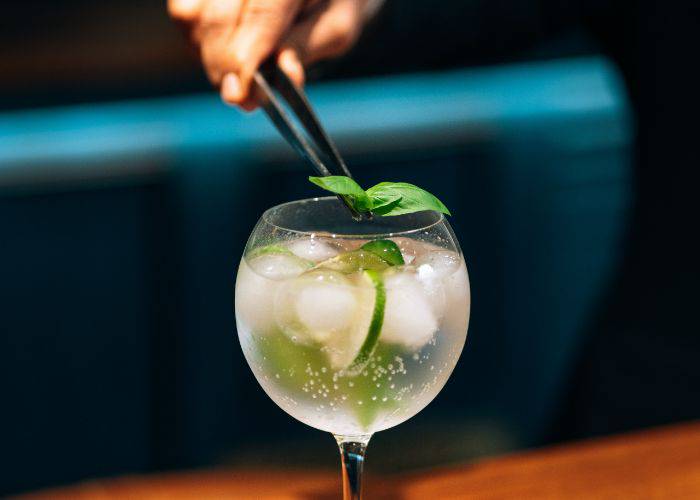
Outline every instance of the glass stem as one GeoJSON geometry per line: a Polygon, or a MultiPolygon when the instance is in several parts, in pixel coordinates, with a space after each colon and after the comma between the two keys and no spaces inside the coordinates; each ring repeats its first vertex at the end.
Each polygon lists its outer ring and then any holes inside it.
{"type": "Polygon", "coordinates": [[[366,450],[371,435],[349,436],[340,436],[336,435],[335,437],[339,446],[342,464],[343,500],[361,500],[362,496],[362,474],[366,450]]]}

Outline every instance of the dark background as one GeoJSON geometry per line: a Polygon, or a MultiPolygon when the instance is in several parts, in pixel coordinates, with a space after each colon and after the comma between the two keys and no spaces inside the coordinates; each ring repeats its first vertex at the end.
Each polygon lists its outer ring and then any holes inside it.
{"type": "MultiPolygon", "coordinates": [[[[317,194],[305,179],[309,168],[297,160],[260,113],[245,116],[221,104],[160,1],[91,2],[20,1],[6,5],[0,30],[0,456],[0,495],[106,475],[228,464],[337,465],[332,439],[291,419],[270,401],[256,383],[237,344],[233,307],[234,272],[247,238],[261,212],[272,204],[317,194]]],[[[575,364],[619,260],[631,204],[630,111],[615,66],[598,54],[596,45],[582,30],[571,28],[518,47],[492,45],[464,53],[411,59],[378,55],[376,30],[348,58],[316,69],[310,96],[362,185],[391,179],[413,182],[439,195],[448,206],[470,270],[474,306],[466,349],[450,382],[433,404],[411,421],[374,437],[369,457],[372,471],[393,470],[446,463],[543,444],[553,433],[575,364]]],[[[427,23],[421,37],[440,37],[441,23],[427,23]]],[[[504,12],[503,25],[513,25],[525,12],[504,12]]]]}

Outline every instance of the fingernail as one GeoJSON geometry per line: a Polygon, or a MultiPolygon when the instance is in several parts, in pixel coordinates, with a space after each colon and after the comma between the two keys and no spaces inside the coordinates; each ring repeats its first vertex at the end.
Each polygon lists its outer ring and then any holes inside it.
{"type": "Polygon", "coordinates": [[[174,4],[174,10],[183,16],[189,16],[194,15],[197,11],[199,6],[200,0],[177,0],[174,4]]]}
{"type": "Polygon", "coordinates": [[[221,91],[222,98],[226,101],[235,103],[240,100],[241,92],[241,86],[239,78],[234,73],[229,73],[224,76],[222,80],[221,91]]]}
{"type": "Polygon", "coordinates": [[[303,85],[304,75],[304,69],[296,54],[290,51],[285,51],[279,55],[278,64],[297,85],[303,85]]]}

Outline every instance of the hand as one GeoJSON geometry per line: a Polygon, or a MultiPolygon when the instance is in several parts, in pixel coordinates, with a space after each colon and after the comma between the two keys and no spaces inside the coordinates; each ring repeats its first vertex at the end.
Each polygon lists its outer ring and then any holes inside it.
{"type": "Polygon", "coordinates": [[[246,110],[257,108],[256,96],[251,91],[252,78],[259,65],[270,55],[275,54],[279,65],[296,85],[302,86],[305,79],[305,67],[316,61],[340,55],[348,50],[358,37],[365,19],[368,5],[378,3],[371,0],[168,0],[169,14],[187,27],[195,44],[199,47],[205,70],[212,84],[220,88],[222,98],[225,102],[237,105],[246,110]]]}

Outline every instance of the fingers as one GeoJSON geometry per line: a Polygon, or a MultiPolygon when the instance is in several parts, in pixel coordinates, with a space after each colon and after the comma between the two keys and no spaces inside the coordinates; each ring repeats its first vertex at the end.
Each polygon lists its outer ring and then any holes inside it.
{"type": "Polygon", "coordinates": [[[229,46],[234,35],[244,4],[244,0],[207,0],[203,6],[199,21],[194,31],[194,38],[200,45],[201,56],[205,70],[209,79],[213,85],[218,86],[223,85],[222,79],[229,70],[228,66],[232,63],[230,59],[230,50],[229,46]]]}
{"type": "Polygon", "coordinates": [[[249,97],[252,78],[259,65],[278,47],[280,41],[296,16],[301,4],[301,0],[248,0],[243,7],[238,25],[225,50],[225,59],[222,63],[222,70],[226,73],[232,73],[238,80],[237,85],[232,85],[222,92],[222,99],[232,104],[241,104],[249,97]]]}
{"type": "Polygon", "coordinates": [[[252,77],[259,66],[271,53],[277,52],[277,63],[296,85],[303,85],[305,77],[304,66],[322,59],[342,54],[353,45],[361,29],[363,18],[362,12],[368,0],[168,0],[168,8],[172,17],[192,27],[192,35],[195,42],[199,44],[201,55],[207,75],[214,86],[220,86],[222,100],[248,110],[257,107],[257,98],[251,90],[252,77]]]}
{"type": "Polygon", "coordinates": [[[189,22],[197,20],[200,14],[204,0],[168,0],[168,11],[172,18],[180,21],[189,22]]]}
{"type": "Polygon", "coordinates": [[[296,63],[290,54],[294,54],[300,65],[306,66],[319,60],[340,55],[346,52],[355,42],[361,30],[363,21],[362,9],[364,4],[355,0],[332,0],[321,9],[294,27],[283,41],[281,46],[279,63],[292,79],[295,79],[296,63]],[[284,65],[283,58],[288,61],[289,72],[284,65]]]}

